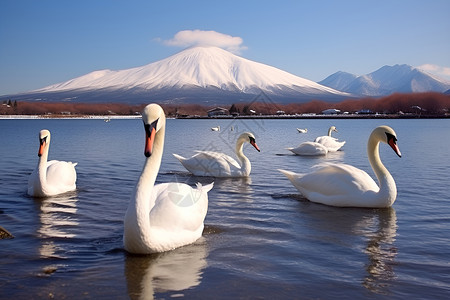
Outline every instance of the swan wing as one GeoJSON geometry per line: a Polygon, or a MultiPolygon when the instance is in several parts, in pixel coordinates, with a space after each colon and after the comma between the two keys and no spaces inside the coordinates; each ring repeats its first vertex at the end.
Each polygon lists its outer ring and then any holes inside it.
{"type": "Polygon", "coordinates": [[[340,142],[339,142],[337,138],[332,137],[328,136],[320,136],[315,139],[315,142],[319,143],[326,147],[328,150],[329,151],[333,152],[337,151],[344,146],[345,142],[346,141],[340,142]]]}
{"type": "Polygon", "coordinates": [[[41,182],[39,175],[38,168],[35,169],[30,176],[28,182],[28,188],[27,193],[31,196],[42,197],[51,196],[75,190],[76,188],[76,181],[77,177],[75,167],[77,163],[53,160],[47,162],[46,169],[46,182],[41,182]]]}
{"type": "Polygon", "coordinates": [[[235,169],[240,169],[239,164],[232,158],[222,153],[215,152],[209,151],[197,151],[197,154],[188,159],[184,159],[177,155],[174,156],[178,158],[185,168],[195,175],[198,176],[212,176],[219,177],[230,176],[235,169]]]}
{"type": "Polygon", "coordinates": [[[379,187],[371,177],[364,171],[350,165],[342,164],[319,165],[314,172],[306,174],[299,174],[292,172],[281,170],[280,171],[285,174],[294,186],[310,201],[335,206],[358,206],[362,207],[366,205],[371,205],[369,199],[379,191],[379,187]],[[366,199],[369,201],[364,201],[366,199]]]}
{"type": "Polygon", "coordinates": [[[53,160],[48,162],[47,163],[47,184],[54,187],[62,190],[66,189],[66,192],[75,188],[76,177],[77,179],[75,167],[77,163],[68,162],[64,161],[59,161],[53,160]]]}
{"type": "Polygon", "coordinates": [[[304,142],[297,147],[295,148],[289,148],[287,149],[298,155],[305,155],[309,156],[320,155],[326,155],[328,151],[326,147],[319,143],[313,142],[304,142]]]}
{"type": "Polygon", "coordinates": [[[161,239],[169,242],[184,244],[192,242],[201,236],[203,229],[208,206],[208,197],[207,192],[212,188],[212,184],[195,188],[183,183],[162,183],[154,186],[151,201],[155,200],[153,208],[150,211],[150,225],[153,230],[162,234],[161,239]]]}
{"type": "Polygon", "coordinates": [[[321,194],[328,195],[334,195],[338,194],[343,195],[348,195],[354,193],[361,193],[370,190],[377,192],[379,188],[375,181],[364,171],[348,164],[321,164],[315,167],[316,170],[304,176],[300,179],[300,183],[305,189],[315,191],[320,191],[321,194]]]}
{"type": "Polygon", "coordinates": [[[241,167],[237,161],[233,158],[223,153],[210,151],[195,151],[199,154],[208,159],[224,160],[226,162],[231,166],[236,167],[234,168],[240,169],[241,167]]]}

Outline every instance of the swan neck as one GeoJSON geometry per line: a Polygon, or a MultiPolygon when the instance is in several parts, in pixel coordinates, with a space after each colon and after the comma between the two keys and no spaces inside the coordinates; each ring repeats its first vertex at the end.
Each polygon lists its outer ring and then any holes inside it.
{"type": "Polygon", "coordinates": [[[380,141],[375,138],[372,134],[368,143],[367,149],[369,161],[374,172],[378,180],[380,188],[380,193],[394,189],[396,195],[396,190],[395,183],[391,175],[380,159],[379,151],[379,147],[380,141]]]}
{"type": "Polygon", "coordinates": [[[243,146],[245,142],[243,139],[239,139],[236,144],[236,154],[241,163],[241,172],[243,176],[247,176],[250,174],[251,170],[251,164],[249,159],[244,155],[243,150],[243,146]]]}
{"type": "Polygon", "coordinates": [[[38,165],[38,171],[39,181],[41,184],[42,185],[46,184],[46,175],[48,158],[49,146],[49,144],[47,144],[42,154],[39,158],[38,165]]]}
{"type": "Polygon", "coordinates": [[[332,128],[329,128],[328,132],[328,136],[332,137],[331,136],[332,132],[332,128]]]}
{"type": "Polygon", "coordinates": [[[165,129],[163,126],[156,134],[152,153],[150,157],[146,158],[143,168],[135,189],[134,196],[130,204],[130,209],[136,214],[136,221],[140,224],[149,224],[149,213],[154,204],[150,202],[153,189],[159,170],[161,163],[163,151],[165,129]]]}
{"type": "Polygon", "coordinates": [[[143,169],[136,188],[138,192],[146,191],[148,195],[150,195],[157,177],[161,163],[162,159],[164,143],[165,128],[163,126],[157,133],[155,137],[152,154],[150,157],[146,158],[143,169]]]}

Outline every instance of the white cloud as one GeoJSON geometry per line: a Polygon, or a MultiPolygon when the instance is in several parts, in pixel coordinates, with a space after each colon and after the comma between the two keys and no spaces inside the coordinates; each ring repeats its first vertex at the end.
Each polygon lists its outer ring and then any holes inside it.
{"type": "Polygon", "coordinates": [[[246,50],[248,48],[242,45],[244,40],[239,37],[235,37],[225,34],[214,31],[190,30],[183,30],[175,34],[174,37],[168,40],[163,40],[159,38],[155,39],[157,41],[170,46],[184,47],[204,45],[205,46],[214,46],[219,47],[234,53],[239,54],[242,50],[246,50]]]}
{"type": "Polygon", "coordinates": [[[432,64],[425,64],[423,65],[417,67],[417,68],[424,71],[443,79],[450,80],[450,67],[444,67],[432,64]]]}

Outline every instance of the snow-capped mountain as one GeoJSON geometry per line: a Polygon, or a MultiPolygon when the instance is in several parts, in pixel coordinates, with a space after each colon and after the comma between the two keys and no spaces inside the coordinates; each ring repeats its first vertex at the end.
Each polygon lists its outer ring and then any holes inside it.
{"type": "Polygon", "coordinates": [[[106,70],[95,71],[83,76],[27,93],[27,97],[58,101],[69,99],[73,101],[86,102],[90,101],[105,102],[115,101],[140,103],[151,101],[183,103],[232,103],[238,101],[249,101],[262,91],[271,99],[277,102],[291,102],[308,101],[313,99],[332,100],[342,100],[350,95],[294,75],[271,66],[256,62],[240,57],[220,48],[214,47],[191,47],[165,59],[140,67],[118,71],[106,70]]]}
{"type": "Polygon", "coordinates": [[[358,76],[344,72],[338,72],[331,75],[318,83],[326,86],[356,95],[367,96],[382,96],[391,94],[395,92],[401,93],[424,92],[432,91],[437,92],[444,92],[450,88],[450,84],[444,80],[435,77],[409,65],[396,65],[392,66],[385,66],[369,74],[358,76]]]}
{"type": "Polygon", "coordinates": [[[358,76],[353,74],[341,71],[339,71],[329,76],[325,79],[319,83],[322,85],[330,87],[333,86],[333,88],[337,90],[341,90],[341,91],[346,89],[348,85],[350,85],[358,76]]]}

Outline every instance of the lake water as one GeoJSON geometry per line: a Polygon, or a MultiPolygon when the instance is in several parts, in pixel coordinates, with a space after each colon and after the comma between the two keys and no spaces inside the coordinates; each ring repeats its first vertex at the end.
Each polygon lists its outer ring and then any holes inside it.
{"type": "Polygon", "coordinates": [[[100,120],[0,120],[0,224],[14,235],[14,239],[0,240],[0,299],[145,299],[178,297],[228,299],[240,298],[293,299],[367,298],[380,299],[429,299],[448,298],[450,294],[450,155],[450,120],[185,120],[168,120],[164,156],[157,182],[216,183],[209,193],[209,205],[204,236],[194,244],[161,254],[142,256],[126,254],[122,246],[123,220],[130,196],[143,165],[144,131],[141,119],[104,121],[100,120]],[[286,177],[276,170],[280,168],[304,173],[319,162],[345,162],[363,169],[373,176],[366,155],[366,144],[370,132],[378,125],[390,125],[398,134],[398,144],[403,156],[399,159],[387,145],[380,146],[382,160],[396,180],[399,196],[391,209],[335,208],[309,202],[301,197],[286,177]],[[217,179],[190,176],[171,153],[191,156],[195,150],[219,150],[233,156],[234,142],[238,134],[249,130],[255,134],[260,154],[249,145],[243,148],[252,163],[252,173],[248,179],[217,179]],[[26,195],[28,177],[37,164],[38,132],[46,127],[52,134],[49,158],[78,162],[77,191],[53,198],[35,199],[26,195]],[[332,124],[340,131],[332,135],[347,142],[342,151],[320,158],[294,156],[285,149],[327,133],[332,124]],[[309,129],[307,134],[298,134],[296,127],[309,129]],[[218,125],[222,126],[220,133],[209,130],[218,125]]]}

